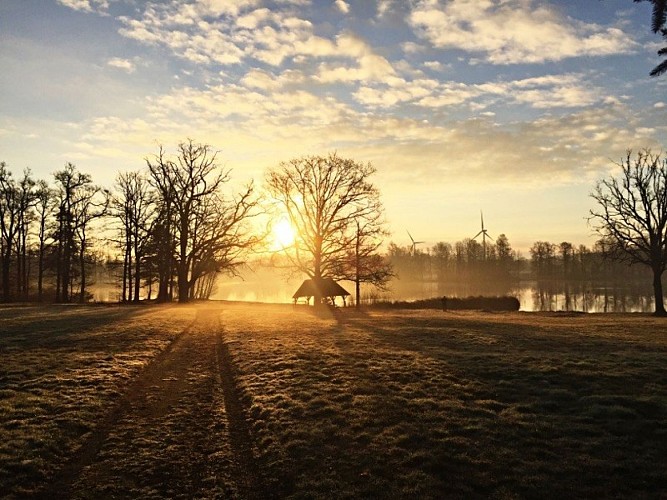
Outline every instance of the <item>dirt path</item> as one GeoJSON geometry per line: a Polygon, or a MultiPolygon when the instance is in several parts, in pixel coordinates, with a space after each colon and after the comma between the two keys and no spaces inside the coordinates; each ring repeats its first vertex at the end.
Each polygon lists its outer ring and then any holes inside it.
{"type": "Polygon", "coordinates": [[[76,498],[261,498],[267,496],[259,470],[253,458],[249,428],[238,396],[229,355],[220,323],[220,309],[203,308],[198,312],[196,322],[178,337],[137,379],[82,446],[75,459],[64,466],[54,483],[47,488],[43,497],[76,498]]]}

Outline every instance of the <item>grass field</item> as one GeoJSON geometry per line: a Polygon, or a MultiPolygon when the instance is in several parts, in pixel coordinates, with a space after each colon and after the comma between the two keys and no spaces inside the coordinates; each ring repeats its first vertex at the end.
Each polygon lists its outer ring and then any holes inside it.
{"type": "Polygon", "coordinates": [[[414,311],[336,311],[335,316],[318,316],[305,308],[225,303],[184,307],[0,307],[0,490],[10,498],[64,492],[75,498],[293,497],[298,498],[457,498],[614,497],[664,498],[667,494],[667,321],[645,315],[607,315],[414,311]]]}

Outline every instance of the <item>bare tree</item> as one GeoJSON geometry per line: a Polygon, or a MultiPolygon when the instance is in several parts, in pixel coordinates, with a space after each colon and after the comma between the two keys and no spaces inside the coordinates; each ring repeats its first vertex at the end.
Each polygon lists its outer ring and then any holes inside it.
{"type": "Polygon", "coordinates": [[[110,198],[109,192],[98,186],[89,184],[81,187],[78,191],[74,206],[74,225],[77,238],[79,273],[79,302],[84,303],[86,299],[87,276],[86,271],[86,256],[89,246],[89,236],[88,232],[91,222],[105,216],[107,212],[110,198]]]}
{"type": "Polygon", "coordinates": [[[590,219],[596,231],[606,241],[613,244],[607,254],[616,259],[646,265],[652,270],[655,305],[655,314],[661,316],[666,315],[663,298],[662,276],[667,265],[667,160],[649,150],[641,150],[634,157],[630,150],[618,165],[623,170],[618,178],[612,177],[599,181],[591,196],[597,203],[599,209],[590,211],[590,219]]]}
{"type": "Polygon", "coordinates": [[[556,255],[556,245],[547,241],[537,241],[530,247],[531,264],[537,276],[544,278],[545,277],[553,277],[553,273],[556,255]]]}
{"type": "Polygon", "coordinates": [[[379,200],[375,200],[376,206],[376,212],[369,214],[368,218],[355,220],[356,227],[353,250],[348,251],[348,256],[345,267],[335,274],[338,278],[353,281],[355,285],[355,306],[359,309],[361,302],[361,284],[370,284],[382,290],[386,290],[389,281],[393,275],[391,263],[380,252],[380,248],[383,242],[383,238],[388,235],[381,217],[383,208],[379,205],[379,200]]]}
{"type": "MultiPolygon", "coordinates": [[[[266,178],[267,190],[281,210],[285,211],[297,233],[294,248],[288,253],[292,266],[316,281],[329,277],[342,278],[340,271],[346,268],[346,261],[357,240],[357,221],[361,224],[374,219],[379,211],[378,190],[368,181],[376,169],[370,164],[362,164],[350,159],[344,159],[333,153],[326,156],[311,156],[280,163],[278,167],[268,170],[266,178]]],[[[315,297],[315,304],[321,303],[321,297],[315,297]]]]}
{"type": "Polygon", "coordinates": [[[34,216],[33,209],[36,201],[35,182],[31,176],[30,170],[26,168],[20,181],[16,185],[17,189],[18,205],[17,234],[15,240],[17,287],[17,295],[22,300],[26,300],[28,296],[29,280],[28,243],[28,237],[30,226],[33,221],[34,216]]]}
{"type": "Polygon", "coordinates": [[[8,170],[5,162],[0,162],[0,222],[2,283],[3,301],[8,303],[11,299],[11,280],[10,275],[12,251],[19,232],[19,221],[21,213],[21,202],[19,194],[19,189],[9,170],[8,170]]]}
{"type": "Polygon", "coordinates": [[[91,221],[104,215],[108,202],[107,193],[97,186],[93,185],[90,175],[78,171],[75,165],[67,163],[63,170],[59,171],[54,174],[58,191],[57,227],[53,237],[57,240],[56,285],[56,302],[71,302],[75,273],[80,273],[80,300],[85,300],[86,277],[85,272],[85,254],[88,243],[88,226],[91,221]],[[75,267],[75,258],[78,265],[75,267]]]}
{"type": "Polygon", "coordinates": [[[175,242],[178,291],[179,302],[186,302],[193,298],[197,281],[204,276],[223,271],[233,272],[234,268],[240,264],[242,255],[257,243],[258,238],[246,230],[245,223],[259,212],[253,186],[249,186],[236,198],[226,199],[222,194],[222,189],[230,180],[230,171],[221,168],[217,163],[217,153],[209,145],[196,143],[189,140],[180,144],[175,159],[167,159],[161,146],[157,155],[147,161],[153,183],[158,191],[167,226],[164,230],[165,245],[175,242]]]}
{"type": "Polygon", "coordinates": [[[54,197],[54,193],[49,187],[45,180],[37,181],[35,194],[36,202],[35,206],[37,215],[38,225],[38,260],[37,293],[37,299],[40,303],[43,298],[44,263],[45,259],[47,234],[47,222],[53,208],[54,197]]]}
{"type": "Polygon", "coordinates": [[[245,257],[250,249],[254,248],[264,239],[264,235],[253,232],[246,222],[259,214],[257,198],[254,191],[254,185],[250,184],[239,194],[229,200],[217,193],[204,202],[199,210],[193,235],[190,269],[190,291],[195,292],[195,285],[205,277],[206,286],[201,287],[196,295],[192,293],[191,298],[207,299],[213,291],[214,279],[219,273],[236,275],[238,267],[245,264],[245,257]]]}
{"type": "Polygon", "coordinates": [[[146,249],[150,235],[151,224],[154,219],[155,207],[153,198],[148,181],[141,172],[128,172],[118,174],[116,181],[118,193],[113,199],[113,216],[121,221],[122,244],[124,257],[122,292],[122,301],[131,300],[137,303],[140,299],[140,294],[142,271],[145,260],[146,249]]]}
{"type": "Polygon", "coordinates": [[[154,251],[149,264],[156,268],[158,276],[158,285],[157,302],[169,302],[173,296],[173,279],[176,263],[175,259],[176,245],[174,214],[174,202],[175,194],[171,179],[171,173],[174,169],[173,163],[166,158],[164,148],[160,144],[158,153],[151,158],[145,158],[150,174],[150,181],[157,193],[156,208],[156,217],[151,230],[151,237],[149,244],[154,251]]]}

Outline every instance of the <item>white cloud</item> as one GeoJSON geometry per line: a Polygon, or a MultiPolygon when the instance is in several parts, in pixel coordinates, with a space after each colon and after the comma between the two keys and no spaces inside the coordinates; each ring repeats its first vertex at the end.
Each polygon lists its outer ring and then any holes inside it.
{"type": "Polygon", "coordinates": [[[345,65],[338,62],[324,63],[320,64],[315,79],[321,83],[367,81],[383,81],[395,74],[393,67],[387,59],[374,53],[373,49],[362,39],[354,35],[348,33],[339,36],[336,40],[336,48],[335,55],[352,61],[352,65],[345,65]]]}
{"type": "MultiPolygon", "coordinates": [[[[277,67],[289,59],[302,65],[312,59],[336,59],[336,65],[323,64],[320,68],[321,79],[328,81],[352,81],[391,73],[391,66],[386,59],[374,53],[368,44],[352,34],[341,34],[335,40],[316,35],[312,22],[300,16],[295,6],[307,3],[300,0],[288,0],[285,7],[271,9],[260,7],[258,0],[244,0],[239,2],[228,0],[201,0],[197,2],[184,4],[174,1],[165,4],[147,3],[139,19],[121,17],[122,26],[120,34],[147,44],[166,46],[176,55],[197,64],[212,64],[231,65],[253,60],[277,67]],[[340,59],[351,60],[341,63],[340,59]]],[[[340,1],[337,6],[344,10],[348,4],[340,1]]]]}
{"type": "Polygon", "coordinates": [[[87,12],[93,12],[95,11],[104,12],[108,9],[109,5],[108,0],[56,0],[62,5],[68,7],[74,10],[82,11],[87,12]]]}
{"type": "Polygon", "coordinates": [[[345,14],[349,13],[350,7],[348,3],[344,0],[335,0],[335,5],[340,11],[341,12],[345,14]]]}
{"type": "Polygon", "coordinates": [[[416,0],[408,21],[420,36],[439,48],[455,48],[478,54],[485,54],[485,60],[493,64],[538,63],[579,56],[598,56],[631,52],[637,45],[630,35],[615,27],[606,27],[574,20],[564,16],[548,4],[534,0],[458,0],[446,2],[439,0],[416,0]]]}
{"type": "Polygon", "coordinates": [[[658,109],[662,109],[666,107],[667,106],[664,102],[660,101],[661,102],[657,102],[654,104],[654,108],[658,109]]]}
{"type": "Polygon", "coordinates": [[[457,82],[441,82],[431,79],[419,78],[408,81],[401,78],[387,79],[383,85],[361,87],[354,95],[359,102],[367,106],[391,107],[400,103],[409,102],[428,108],[438,108],[466,104],[477,110],[488,107],[481,99],[517,104],[525,104],[536,109],[585,107],[605,100],[601,90],[585,81],[582,75],[574,74],[548,75],[512,81],[501,81],[478,84],[469,84],[457,82]]]}
{"type": "Polygon", "coordinates": [[[423,63],[424,67],[434,71],[441,71],[444,67],[442,63],[438,61],[427,61],[423,63]]]}
{"type": "Polygon", "coordinates": [[[378,0],[377,5],[377,11],[378,17],[382,17],[386,15],[394,6],[394,0],[378,0]]]}
{"type": "Polygon", "coordinates": [[[117,68],[125,71],[128,73],[132,73],[135,71],[136,67],[133,61],[127,59],[117,58],[112,58],[107,61],[107,65],[111,67],[117,68]]]}

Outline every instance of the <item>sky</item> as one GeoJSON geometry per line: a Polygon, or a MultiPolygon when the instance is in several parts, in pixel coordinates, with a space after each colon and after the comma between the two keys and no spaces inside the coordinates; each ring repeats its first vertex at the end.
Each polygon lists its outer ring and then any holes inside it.
{"type": "Polygon", "coordinates": [[[589,195],[599,178],[614,174],[625,150],[647,148],[660,152],[667,144],[667,77],[649,78],[648,73],[659,61],[660,38],[650,32],[651,4],[620,0],[159,0],[0,0],[0,158],[18,175],[26,166],[39,178],[48,179],[68,161],[93,176],[95,182],[110,188],[118,171],[139,170],[162,143],[169,152],[187,138],[212,145],[238,185],[253,179],[261,186],[266,169],[293,158],[334,152],[378,168],[373,180],[381,191],[392,242],[409,245],[408,232],[425,247],[474,236],[480,229],[480,211],[491,237],[505,233],[513,247],[524,252],[537,240],[591,245],[596,238],[586,218],[594,204],[589,195]]]}

